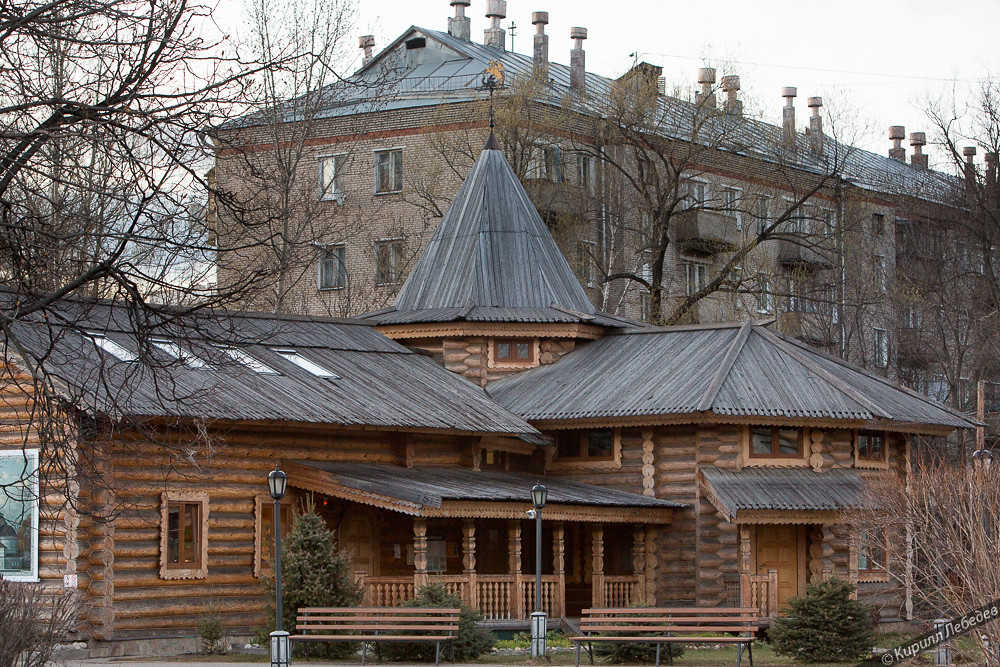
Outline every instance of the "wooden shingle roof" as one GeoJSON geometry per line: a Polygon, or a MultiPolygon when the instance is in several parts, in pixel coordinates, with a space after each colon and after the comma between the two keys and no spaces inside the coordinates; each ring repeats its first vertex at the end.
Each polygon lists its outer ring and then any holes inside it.
{"type": "Polygon", "coordinates": [[[927,425],[936,427],[969,428],[977,424],[970,417],[883,378],[771,331],[759,323],[748,322],[744,324],[665,328],[619,332],[579,347],[556,362],[508,377],[487,387],[491,397],[530,421],[543,421],[712,414],[724,417],[739,417],[878,422],[886,425],[927,425]]]}
{"type": "Polygon", "coordinates": [[[478,321],[533,322],[592,322],[620,327],[621,321],[597,312],[502,152],[488,142],[459,191],[390,309],[363,316],[366,320],[381,324],[462,320],[472,317],[478,321]]]}

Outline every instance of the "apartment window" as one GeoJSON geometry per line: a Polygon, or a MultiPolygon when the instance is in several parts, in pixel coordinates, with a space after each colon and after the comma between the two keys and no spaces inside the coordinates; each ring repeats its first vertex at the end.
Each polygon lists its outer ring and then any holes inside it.
{"type": "Polygon", "coordinates": [[[19,449],[0,452],[0,482],[3,486],[0,496],[0,577],[10,581],[38,581],[38,552],[39,494],[38,463],[39,453],[37,449],[19,449]]]}
{"type": "Polygon", "coordinates": [[[595,242],[589,241],[580,241],[577,245],[578,260],[582,279],[587,287],[594,287],[598,281],[596,256],[597,246],[595,242]]]}
{"type": "Polygon", "coordinates": [[[828,238],[833,236],[834,232],[834,216],[833,211],[826,209],[820,209],[818,216],[818,220],[821,227],[821,234],[828,238]]]}
{"type": "Polygon", "coordinates": [[[343,172],[346,161],[346,155],[335,155],[337,156],[320,157],[319,162],[319,192],[321,200],[336,200],[341,198],[344,192],[343,181],[343,172]]]}
{"type": "Polygon", "coordinates": [[[533,339],[494,339],[492,349],[494,362],[505,363],[533,363],[535,359],[535,347],[533,339]]]}
{"type": "Polygon", "coordinates": [[[770,198],[762,195],[756,199],[756,216],[758,224],[758,233],[761,233],[765,230],[769,223],[769,218],[770,198]]]}
{"type": "Polygon", "coordinates": [[[599,429],[595,430],[570,430],[558,432],[556,438],[556,455],[559,459],[582,460],[591,461],[614,460],[616,447],[614,429],[599,429]]]}
{"type": "Polygon", "coordinates": [[[770,313],[773,309],[773,295],[771,290],[769,277],[761,273],[757,273],[757,291],[756,293],[757,309],[759,313],[770,313]]]}
{"type": "Polygon", "coordinates": [[[872,215],[872,235],[881,235],[885,234],[885,214],[876,213],[872,215]]]}
{"type": "Polygon", "coordinates": [[[651,294],[647,291],[641,291],[639,294],[639,318],[643,321],[649,321],[651,316],[651,294]]]}
{"type": "Polygon", "coordinates": [[[886,452],[886,437],[884,432],[858,431],[856,438],[856,451],[858,460],[863,461],[873,461],[880,462],[885,460],[886,452]]]}
{"type": "Polygon", "coordinates": [[[935,375],[924,382],[924,394],[937,401],[943,403],[948,401],[950,394],[950,386],[945,376],[935,375]]]}
{"type": "Polygon", "coordinates": [[[797,291],[800,289],[800,283],[793,279],[789,278],[788,281],[788,289],[789,293],[788,302],[788,310],[791,312],[797,312],[801,309],[802,299],[797,291]]]}
{"type": "Polygon", "coordinates": [[[706,181],[692,180],[687,182],[687,192],[692,205],[703,205],[707,203],[709,198],[709,186],[706,181]]]}
{"type": "Polygon", "coordinates": [[[274,352],[291,363],[319,378],[334,379],[340,379],[336,374],[320,365],[305,357],[295,349],[275,349],[274,352]]]}
{"type": "Polygon", "coordinates": [[[375,191],[378,194],[402,191],[403,155],[402,149],[393,149],[395,150],[379,151],[375,152],[375,191]]]}
{"type": "Polygon", "coordinates": [[[88,333],[87,335],[99,349],[121,361],[134,361],[138,357],[131,351],[102,334],[94,333],[88,333]]]}
{"type": "Polygon", "coordinates": [[[878,291],[882,293],[887,293],[887,280],[886,259],[884,256],[876,254],[873,258],[873,269],[875,286],[878,291]]]}
{"type": "Polygon", "coordinates": [[[686,294],[690,296],[695,294],[707,286],[708,282],[708,265],[698,262],[689,262],[683,262],[685,273],[686,294]]]}
{"type": "Polygon", "coordinates": [[[888,365],[889,353],[887,332],[883,329],[876,328],[874,330],[875,358],[876,366],[880,368],[886,368],[888,365]]]}
{"type": "Polygon", "coordinates": [[[203,492],[168,492],[163,493],[161,508],[161,545],[160,570],[161,578],[202,578],[207,575],[207,546],[206,537],[208,521],[208,494],[203,492]]]}
{"type": "Polygon", "coordinates": [[[904,328],[916,330],[922,329],[922,310],[919,306],[908,304],[903,307],[903,324],[904,328]]]}
{"type": "Polygon", "coordinates": [[[594,167],[594,160],[593,156],[584,154],[577,155],[578,182],[580,186],[590,193],[594,192],[596,181],[595,182],[596,175],[594,167]]]}
{"type": "Polygon", "coordinates": [[[320,251],[319,272],[318,282],[320,290],[342,289],[347,287],[348,277],[346,263],[346,246],[342,245],[322,247],[320,251]]]}
{"type": "Polygon", "coordinates": [[[750,431],[750,456],[754,458],[803,458],[803,429],[779,427],[752,427],[750,431]]]}
{"type": "Polygon", "coordinates": [[[742,195],[742,190],[735,188],[725,188],[723,191],[723,202],[726,213],[734,219],[738,230],[742,230],[742,213],[740,210],[742,195]]]}
{"type": "Polygon", "coordinates": [[[859,575],[884,574],[886,567],[885,535],[883,531],[879,531],[875,534],[865,530],[859,537],[858,554],[858,567],[859,575]]]}
{"type": "Polygon", "coordinates": [[[403,242],[398,239],[380,241],[375,244],[375,279],[376,285],[386,285],[399,283],[401,277],[403,242]]]}

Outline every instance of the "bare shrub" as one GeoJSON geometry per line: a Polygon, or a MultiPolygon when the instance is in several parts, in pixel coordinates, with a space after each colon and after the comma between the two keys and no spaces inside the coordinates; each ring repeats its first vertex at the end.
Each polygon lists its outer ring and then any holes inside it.
{"type": "Polygon", "coordinates": [[[51,594],[38,584],[18,583],[0,579],[0,665],[15,667],[44,667],[51,659],[56,642],[63,637],[73,628],[74,606],[71,594],[61,591],[51,594]]]}

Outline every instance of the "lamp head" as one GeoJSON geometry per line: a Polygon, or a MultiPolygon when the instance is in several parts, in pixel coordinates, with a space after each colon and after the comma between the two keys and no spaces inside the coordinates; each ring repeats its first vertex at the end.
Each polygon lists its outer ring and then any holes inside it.
{"type": "Polygon", "coordinates": [[[276,468],[267,475],[267,482],[270,495],[275,501],[280,500],[285,496],[287,484],[287,474],[280,470],[276,464],[276,468]]]}
{"type": "Polygon", "coordinates": [[[531,495],[532,503],[535,509],[541,509],[546,506],[548,491],[546,487],[539,483],[531,488],[531,495]]]}

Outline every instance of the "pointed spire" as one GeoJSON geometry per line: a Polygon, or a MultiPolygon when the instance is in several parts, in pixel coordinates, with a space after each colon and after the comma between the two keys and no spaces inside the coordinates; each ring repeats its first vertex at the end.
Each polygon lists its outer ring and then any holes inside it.
{"type": "Polygon", "coordinates": [[[407,321],[425,321],[419,311],[426,311],[426,317],[439,321],[449,313],[448,322],[472,315],[481,321],[488,321],[494,316],[505,321],[537,321],[540,310],[567,310],[593,316],[595,309],[499,147],[495,135],[491,133],[484,148],[395,301],[395,311],[407,311],[414,316],[407,321]]]}

